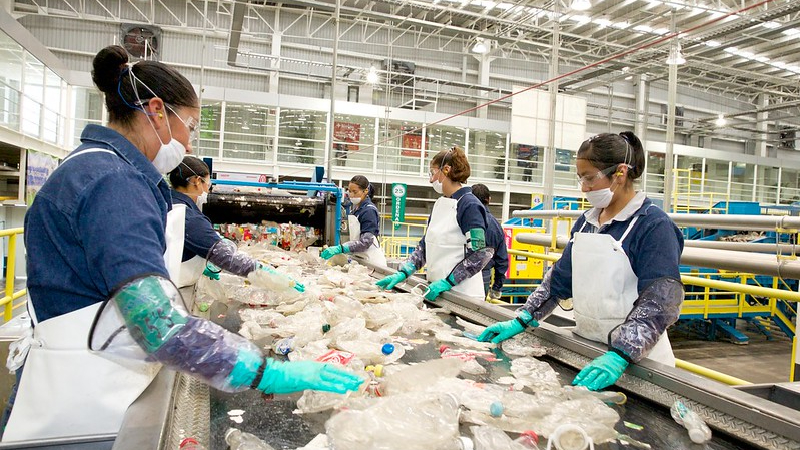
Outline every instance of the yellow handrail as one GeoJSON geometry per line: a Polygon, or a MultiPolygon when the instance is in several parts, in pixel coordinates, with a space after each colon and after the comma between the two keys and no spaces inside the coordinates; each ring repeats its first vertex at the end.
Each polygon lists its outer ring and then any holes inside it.
{"type": "Polygon", "coordinates": [[[0,237],[9,237],[6,275],[5,296],[0,301],[0,306],[4,306],[4,322],[8,322],[12,318],[13,306],[13,301],[27,294],[27,289],[23,288],[21,291],[14,292],[16,254],[16,245],[17,235],[23,234],[24,228],[13,228],[15,229],[0,230],[0,237]]]}
{"type": "Polygon", "coordinates": [[[734,377],[699,365],[682,360],[676,358],[676,367],[704,376],[707,378],[711,379],[730,385],[751,385],[752,383],[745,380],[734,377]]]}

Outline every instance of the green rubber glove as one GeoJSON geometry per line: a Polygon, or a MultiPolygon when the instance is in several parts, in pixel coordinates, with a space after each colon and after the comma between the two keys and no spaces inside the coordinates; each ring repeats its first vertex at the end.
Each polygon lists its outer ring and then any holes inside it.
{"type": "Polygon", "coordinates": [[[320,257],[327,260],[336,255],[342,253],[347,253],[346,249],[341,245],[336,246],[328,247],[321,252],[320,257]]]}
{"type": "Polygon", "coordinates": [[[584,386],[590,390],[595,391],[603,389],[614,384],[623,373],[629,364],[622,356],[613,351],[609,351],[604,354],[596,358],[589,364],[580,371],[571,384],[578,386],[584,386]]]}
{"type": "Polygon", "coordinates": [[[491,343],[498,344],[524,331],[526,326],[538,327],[538,322],[532,317],[528,311],[524,310],[519,310],[517,318],[502,322],[496,323],[486,328],[478,338],[479,341],[484,342],[491,340],[491,343]]]}
{"type": "Polygon", "coordinates": [[[283,362],[267,358],[265,364],[263,376],[258,385],[258,389],[264,393],[285,394],[302,391],[307,389],[333,392],[341,394],[357,390],[364,380],[356,375],[331,364],[321,363],[313,361],[295,361],[283,362]]]}
{"type": "Polygon", "coordinates": [[[438,296],[442,293],[450,290],[454,287],[454,283],[450,281],[450,277],[449,275],[444,279],[435,281],[429,285],[427,290],[424,295],[425,299],[431,301],[435,301],[438,296]]]}
{"type": "Polygon", "coordinates": [[[377,281],[376,285],[385,290],[389,290],[399,283],[405,280],[416,271],[416,267],[410,262],[405,262],[400,266],[399,271],[383,278],[377,281]]]}
{"type": "Polygon", "coordinates": [[[393,288],[393,287],[406,279],[407,275],[401,271],[395,273],[387,276],[377,281],[376,284],[378,286],[382,289],[389,290],[393,288]]]}
{"type": "Polygon", "coordinates": [[[203,275],[212,280],[220,280],[220,277],[219,272],[213,271],[207,266],[204,270],[203,275]]]}

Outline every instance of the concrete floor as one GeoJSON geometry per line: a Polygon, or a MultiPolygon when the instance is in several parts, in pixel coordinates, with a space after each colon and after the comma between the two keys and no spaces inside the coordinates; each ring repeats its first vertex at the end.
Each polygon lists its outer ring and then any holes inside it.
{"type": "Polygon", "coordinates": [[[773,331],[773,340],[767,340],[765,336],[741,326],[739,330],[750,337],[749,343],[744,345],[721,341],[709,341],[699,340],[697,336],[674,332],[670,332],[670,339],[676,358],[697,364],[756,384],[763,383],[777,383],[790,381],[792,341],[779,331],[773,331]]]}

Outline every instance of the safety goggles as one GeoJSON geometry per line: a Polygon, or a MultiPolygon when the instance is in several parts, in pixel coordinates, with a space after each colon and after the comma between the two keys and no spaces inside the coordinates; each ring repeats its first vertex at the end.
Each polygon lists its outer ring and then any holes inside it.
{"type": "Polygon", "coordinates": [[[598,180],[602,178],[607,177],[617,169],[618,165],[615,165],[599,171],[592,175],[578,176],[577,179],[579,186],[584,187],[591,188],[595,185],[598,180]]]}

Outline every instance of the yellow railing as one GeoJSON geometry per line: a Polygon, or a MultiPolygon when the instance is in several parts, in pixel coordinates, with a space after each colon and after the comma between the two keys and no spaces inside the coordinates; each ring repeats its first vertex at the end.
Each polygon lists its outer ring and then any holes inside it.
{"type": "Polygon", "coordinates": [[[391,231],[389,235],[382,235],[380,239],[380,243],[388,260],[396,259],[394,260],[403,259],[409,255],[417,245],[427,229],[427,222],[423,223],[401,222],[392,222],[391,231]],[[400,225],[396,228],[395,229],[395,225],[400,225]]]}
{"type": "Polygon", "coordinates": [[[690,169],[675,169],[672,197],[673,212],[678,213],[690,213],[702,210],[711,213],[717,213],[724,214],[728,212],[727,208],[730,199],[728,193],[714,192],[702,188],[703,181],[702,176],[698,171],[694,171],[690,169]],[[725,207],[714,206],[722,201],[725,207]]]}
{"type": "Polygon", "coordinates": [[[11,321],[13,309],[24,304],[14,306],[13,301],[27,294],[27,289],[24,288],[14,293],[17,235],[23,235],[24,228],[15,228],[0,231],[0,237],[8,237],[8,252],[6,274],[5,296],[0,301],[0,306],[4,305],[4,322],[11,321]]]}

